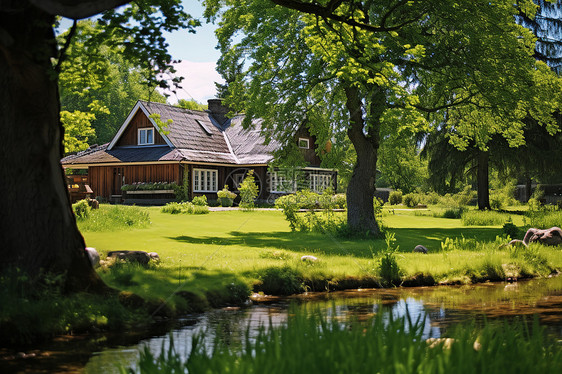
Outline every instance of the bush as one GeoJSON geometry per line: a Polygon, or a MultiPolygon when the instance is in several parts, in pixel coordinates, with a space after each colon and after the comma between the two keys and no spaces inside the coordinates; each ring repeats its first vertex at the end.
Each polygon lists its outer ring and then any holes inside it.
{"type": "Polygon", "coordinates": [[[234,199],[238,196],[233,192],[232,192],[228,189],[228,185],[225,185],[223,189],[217,192],[217,196],[219,200],[221,206],[226,207],[230,207],[233,205],[234,199]]]}
{"type": "Polygon", "coordinates": [[[455,208],[449,208],[444,211],[442,215],[443,218],[454,219],[461,219],[463,212],[464,214],[465,208],[461,207],[457,207],[455,208]]]}
{"type": "Polygon", "coordinates": [[[512,239],[518,238],[520,234],[520,231],[517,226],[513,224],[511,217],[510,217],[507,222],[503,225],[502,229],[502,233],[507,236],[508,236],[512,239]]]}
{"type": "Polygon", "coordinates": [[[208,206],[207,196],[206,195],[203,195],[199,196],[195,196],[192,200],[192,204],[196,206],[208,206]]]}
{"type": "Polygon", "coordinates": [[[253,170],[250,170],[242,182],[239,187],[240,197],[241,197],[240,206],[244,211],[250,211],[254,209],[254,201],[258,196],[259,190],[257,185],[253,174],[253,170]]]}
{"type": "Polygon", "coordinates": [[[175,190],[177,186],[177,182],[136,182],[131,184],[124,184],[120,187],[122,191],[141,191],[162,190],[175,190]]]}
{"type": "Polygon", "coordinates": [[[85,219],[89,217],[91,209],[90,207],[87,199],[84,199],[79,201],[72,205],[72,208],[75,214],[78,219],[85,219]]]}
{"type": "Polygon", "coordinates": [[[195,205],[189,202],[179,203],[173,202],[167,204],[161,208],[161,213],[180,214],[205,214],[209,213],[208,206],[204,205],[195,205]]]}
{"type": "Polygon", "coordinates": [[[346,195],[344,194],[334,194],[332,200],[333,198],[333,203],[335,207],[336,208],[341,209],[345,209],[347,208],[346,195]]]}
{"type": "Polygon", "coordinates": [[[402,192],[399,190],[395,191],[390,192],[389,197],[389,203],[392,205],[397,205],[402,203],[403,197],[402,192]]]}
{"type": "Polygon", "coordinates": [[[524,222],[525,226],[538,228],[545,229],[556,226],[557,227],[562,227],[562,211],[558,210],[554,207],[546,207],[546,206],[538,210],[531,210],[527,211],[524,218],[524,222]]]}
{"type": "Polygon", "coordinates": [[[420,201],[419,196],[416,194],[411,193],[404,196],[403,197],[403,203],[408,207],[412,208],[418,205],[420,201]]]}
{"type": "Polygon", "coordinates": [[[302,275],[296,270],[288,266],[281,267],[271,267],[264,270],[260,277],[261,284],[257,288],[258,290],[270,295],[289,295],[301,292],[303,287],[302,275]]]}

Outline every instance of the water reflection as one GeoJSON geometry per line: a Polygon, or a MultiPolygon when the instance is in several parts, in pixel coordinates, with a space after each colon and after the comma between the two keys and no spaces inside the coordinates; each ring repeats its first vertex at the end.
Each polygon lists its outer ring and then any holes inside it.
{"type": "Polygon", "coordinates": [[[540,322],[550,327],[550,331],[562,336],[562,277],[545,280],[538,280],[508,284],[488,284],[464,286],[352,291],[328,293],[310,293],[287,298],[257,298],[258,304],[245,309],[229,308],[210,312],[199,318],[191,325],[175,330],[169,335],[144,340],[138,346],[100,352],[94,355],[86,367],[86,372],[111,372],[110,367],[103,362],[128,362],[132,367],[138,358],[138,348],[147,347],[155,354],[168,347],[172,336],[178,353],[186,358],[191,348],[191,336],[205,331],[206,342],[210,348],[213,340],[218,339],[227,344],[240,344],[247,329],[253,337],[262,326],[277,326],[287,322],[290,305],[312,312],[322,310],[327,316],[345,321],[351,318],[361,321],[366,320],[378,313],[385,313],[387,317],[403,317],[408,313],[413,320],[419,319],[424,322],[423,329],[424,337],[439,337],[450,327],[462,321],[503,318],[538,315],[540,322]]]}

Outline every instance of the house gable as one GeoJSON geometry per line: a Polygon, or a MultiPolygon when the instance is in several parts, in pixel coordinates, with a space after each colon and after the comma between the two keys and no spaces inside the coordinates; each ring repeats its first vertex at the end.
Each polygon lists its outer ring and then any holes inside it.
{"type": "Polygon", "coordinates": [[[139,100],[109,145],[107,150],[111,150],[115,147],[135,147],[158,146],[167,145],[173,148],[173,145],[167,137],[163,134],[155,123],[154,120],[149,117],[149,113],[139,100]],[[141,131],[144,131],[148,129],[153,129],[153,140],[147,144],[141,145],[139,139],[141,131]]]}

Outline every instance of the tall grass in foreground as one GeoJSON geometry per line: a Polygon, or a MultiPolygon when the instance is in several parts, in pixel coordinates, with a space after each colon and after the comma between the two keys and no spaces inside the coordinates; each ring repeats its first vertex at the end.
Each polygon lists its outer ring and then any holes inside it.
{"type": "Polygon", "coordinates": [[[150,217],[147,209],[134,206],[110,205],[102,205],[99,209],[91,210],[88,216],[84,218],[78,218],[77,223],[80,231],[117,231],[134,228],[146,228],[151,224],[150,217]]]}
{"type": "Polygon", "coordinates": [[[483,328],[476,328],[474,324],[459,326],[454,329],[449,339],[428,340],[423,331],[425,320],[412,321],[409,316],[396,318],[389,314],[379,313],[368,323],[342,322],[316,314],[307,315],[300,312],[291,313],[287,325],[263,328],[255,336],[247,331],[243,343],[227,345],[216,339],[211,345],[202,334],[192,338],[192,348],[186,361],[182,360],[172,345],[157,356],[153,355],[147,347],[142,353],[136,369],[121,369],[121,372],[137,373],[270,373],[494,373],[515,373],[560,372],[562,368],[562,346],[547,336],[536,321],[530,326],[524,322],[486,323],[483,328]]]}

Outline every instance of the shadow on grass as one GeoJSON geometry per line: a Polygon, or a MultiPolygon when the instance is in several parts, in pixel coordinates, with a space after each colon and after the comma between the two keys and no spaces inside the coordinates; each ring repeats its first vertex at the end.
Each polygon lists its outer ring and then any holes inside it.
{"type": "MultiPolygon", "coordinates": [[[[266,248],[279,249],[298,252],[311,252],[339,256],[352,256],[360,258],[372,258],[372,252],[379,252],[387,248],[384,239],[353,239],[341,238],[315,233],[283,232],[246,232],[234,231],[229,233],[230,237],[194,236],[185,235],[167,238],[189,244],[200,244],[226,246],[244,246],[256,248],[266,248]]],[[[457,238],[473,238],[479,241],[493,241],[497,235],[501,235],[501,230],[496,228],[478,227],[468,227],[466,228],[390,228],[389,232],[394,232],[397,240],[396,245],[400,245],[400,252],[411,252],[416,245],[420,244],[425,246],[432,251],[436,251],[441,248],[440,243],[448,237],[452,239],[457,238]]]]}

